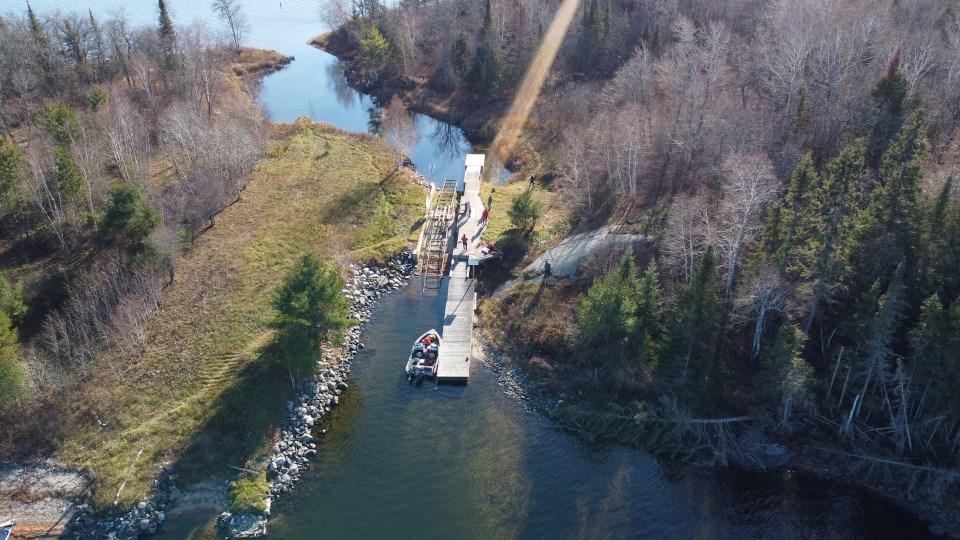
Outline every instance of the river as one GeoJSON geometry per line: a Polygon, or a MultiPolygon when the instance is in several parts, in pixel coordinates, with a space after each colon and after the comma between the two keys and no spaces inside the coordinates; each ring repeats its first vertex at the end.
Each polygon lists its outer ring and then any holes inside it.
{"type": "MultiPolygon", "coordinates": [[[[481,363],[475,364],[469,386],[408,385],[400,373],[412,339],[431,325],[439,327],[443,302],[412,285],[383,298],[361,337],[366,346],[354,363],[352,382],[339,407],[322,422],[329,434],[318,438],[318,455],[293,493],[276,500],[269,536],[276,539],[349,538],[917,538],[929,536],[925,523],[868,495],[786,472],[758,475],[660,462],[641,450],[606,444],[588,444],[561,430],[501,390],[495,375],[481,363]]],[[[307,116],[350,130],[368,131],[372,101],[347,86],[337,59],[305,43],[323,30],[317,0],[242,1],[250,26],[245,43],[297,57],[289,67],[264,79],[262,101],[276,122],[307,116]]],[[[411,156],[421,172],[431,180],[460,177],[469,144],[458,128],[418,115],[420,139],[411,156]]],[[[156,24],[156,2],[151,0],[132,5],[123,0],[31,0],[38,14],[54,9],[92,11],[100,18],[124,7],[133,24],[156,24]]],[[[175,24],[203,21],[212,28],[223,29],[206,0],[166,0],[175,24]]],[[[168,522],[163,538],[205,538],[212,535],[212,516],[198,516],[197,522],[168,522]]],[[[0,11],[23,8],[8,1],[0,11]]]]}

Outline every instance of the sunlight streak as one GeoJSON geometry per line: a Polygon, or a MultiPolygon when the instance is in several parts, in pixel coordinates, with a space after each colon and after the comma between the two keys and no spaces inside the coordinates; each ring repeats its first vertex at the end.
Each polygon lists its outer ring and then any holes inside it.
{"type": "MultiPolygon", "coordinates": [[[[488,159],[496,159],[505,164],[510,155],[518,137],[530,114],[560,47],[581,0],[564,0],[557,12],[543,40],[505,117],[488,153],[488,159]]],[[[488,166],[484,168],[487,177],[493,168],[488,161],[488,166]]]]}

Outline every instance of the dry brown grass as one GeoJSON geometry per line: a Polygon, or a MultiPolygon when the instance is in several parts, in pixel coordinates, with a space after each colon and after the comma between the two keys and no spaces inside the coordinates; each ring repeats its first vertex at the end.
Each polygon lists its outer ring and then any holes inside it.
{"type": "Polygon", "coordinates": [[[240,54],[232,54],[231,63],[231,68],[234,74],[240,77],[261,77],[278,70],[290,63],[293,59],[273,50],[246,48],[242,48],[240,54]]]}

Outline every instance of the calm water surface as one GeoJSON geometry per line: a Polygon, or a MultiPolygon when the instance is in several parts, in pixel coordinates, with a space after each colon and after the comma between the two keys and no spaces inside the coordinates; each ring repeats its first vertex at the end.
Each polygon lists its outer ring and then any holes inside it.
{"type": "MultiPolygon", "coordinates": [[[[356,358],[351,385],[338,407],[322,424],[330,433],[318,438],[319,454],[295,492],[275,502],[269,538],[284,539],[341,538],[799,538],[921,538],[927,536],[925,524],[866,495],[783,473],[758,475],[675,466],[668,468],[642,451],[615,445],[588,445],[560,430],[502,392],[492,372],[476,363],[469,386],[408,385],[401,373],[412,339],[428,327],[440,327],[442,301],[413,285],[384,298],[362,336],[367,348],[356,358]]],[[[353,131],[367,132],[374,103],[347,86],[336,58],[305,44],[307,40],[323,31],[317,0],[242,1],[251,24],[247,45],[274,49],[297,58],[289,67],[265,79],[262,100],[275,121],[290,121],[304,115],[353,131]]],[[[422,174],[433,180],[459,177],[469,145],[458,128],[421,116],[417,118],[421,138],[412,156],[422,174]]],[[[99,18],[123,8],[133,24],[156,24],[156,1],[111,0],[31,0],[35,11],[92,9],[99,18]]],[[[166,0],[175,23],[186,24],[198,19],[214,29],[222,28],[206,0],[166,0]]],[[[204,538],[212,536],[212,515],[203,514],[166,524],[163,538],[204,538]]],[[[1,0],[0,12],[25,10],[25,3],[1,0]]]]}

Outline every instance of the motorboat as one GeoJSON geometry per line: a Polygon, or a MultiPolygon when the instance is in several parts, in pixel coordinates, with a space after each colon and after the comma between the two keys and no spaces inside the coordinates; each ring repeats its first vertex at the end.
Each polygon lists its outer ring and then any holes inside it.
{"type": "Polygon", "coordinates": [[[438,367],[439,351],[441,343],[440,335],[435,329],[431,329],[423,334],[415,340],[405,370],[408,378],[411,382],[415,381],[419,382],[423,377],[436,377],[436,372],[438,367]]]}

